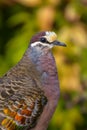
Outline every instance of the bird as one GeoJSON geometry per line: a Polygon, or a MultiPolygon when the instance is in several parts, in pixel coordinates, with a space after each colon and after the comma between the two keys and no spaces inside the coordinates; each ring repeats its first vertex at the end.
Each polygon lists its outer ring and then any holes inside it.
{"type": "Polygon", "coordinates": [[[33,36],[32,37],[29,43],[29,45],[20,61],[7,72],[0,79],[0,130],[46,130],[51,119],[54,113],[58,103],[60,92],[59,82],[57,69],[54,57],[52,53],[52,48],[55,46],[62,46],[66,47],[66,44],[57,40],[57,35],[55,32],[49,31],[41,31],[43,32],[39,32],[33,36]]]}

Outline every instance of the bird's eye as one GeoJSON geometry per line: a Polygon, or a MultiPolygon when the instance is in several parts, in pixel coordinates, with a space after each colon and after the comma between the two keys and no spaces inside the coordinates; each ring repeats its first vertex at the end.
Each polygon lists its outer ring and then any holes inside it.
{"type": "Polygon", "coordinates": [[[40,37],[40,41],[43,43],[46,43],[47,42],[46,38],[42,37],[41,39],[40,37]]]}

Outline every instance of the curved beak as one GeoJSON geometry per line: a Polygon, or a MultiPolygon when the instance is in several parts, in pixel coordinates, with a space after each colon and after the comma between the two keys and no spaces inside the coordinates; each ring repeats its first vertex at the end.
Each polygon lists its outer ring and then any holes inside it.
{"type": "Polygon", "coordinates": [[[60,42],[56,40],[57,41],[53,41],[51,44],[54,46],[63,46],[65,47],[68,46],[64,43],[60,42]]]}

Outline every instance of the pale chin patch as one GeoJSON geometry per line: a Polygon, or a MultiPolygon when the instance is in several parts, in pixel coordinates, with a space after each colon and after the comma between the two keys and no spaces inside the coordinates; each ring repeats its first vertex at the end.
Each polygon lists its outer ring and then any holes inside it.
{"type": "Polygon", "coordinates": [[[39,42],[35,42],[31,44],[31,47],[34,47],[39,45],[39,44],[46,47],[51,48],[53,47],[53,45],[44,43],[39,42]]]}

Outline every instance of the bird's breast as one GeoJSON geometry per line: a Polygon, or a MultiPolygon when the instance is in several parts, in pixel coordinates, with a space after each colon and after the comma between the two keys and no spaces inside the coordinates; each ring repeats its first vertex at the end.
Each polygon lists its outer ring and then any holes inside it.
{"type": "Polygon", "coordinates": [[[45,94],[49,100],[51,100],[58,99],[59,97],[59,86],[58,75],[56,65],[55,60],[52,54],[48,52],[48,53],[45,54],[39,57],[37,61],[38,61],[36,64],[37,69],[40,73],[41,77],[41,81],[43,88],[43,89],[45,93],[45,94]]]}

